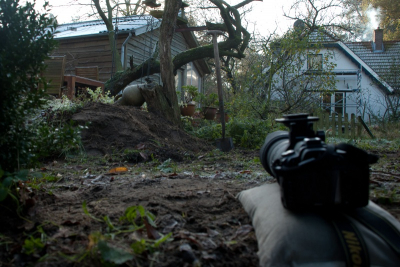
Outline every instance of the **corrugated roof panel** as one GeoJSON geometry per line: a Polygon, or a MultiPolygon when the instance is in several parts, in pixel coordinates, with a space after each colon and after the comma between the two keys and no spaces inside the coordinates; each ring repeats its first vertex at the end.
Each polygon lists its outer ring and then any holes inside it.
{"type": "MultiPolygon", "coordinates": [[[[102,34],[107,34],[107,28],[102,20],[97,20],[95,21],[91,21],[72,23],[65,24],[57,26],[56,34],[53,36],[56,38],[72,38],[77,37],[92,36],[102,34]]],[[[160,20],[148,15],[142,16],[133,16],[118,18],[118,26],[119,32],[127,32],[141,28],[143,28],[136,35],[158,28],[160,25],[160,20]]],[[[117,22],[117,19],[113,19],[114,26],[117,22]]]]}

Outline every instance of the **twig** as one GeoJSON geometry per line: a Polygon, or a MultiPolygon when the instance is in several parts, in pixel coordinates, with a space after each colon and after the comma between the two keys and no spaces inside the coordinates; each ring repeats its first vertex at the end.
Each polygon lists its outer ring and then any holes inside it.
{"type": "Polygon", "coordinates": [[[390,176],[399,180],[400,180],[400,176],[396,175],[392,173],[380,171],[373,171],[370,173],[375,174],[380,174],[386,176],[390,176]]]}

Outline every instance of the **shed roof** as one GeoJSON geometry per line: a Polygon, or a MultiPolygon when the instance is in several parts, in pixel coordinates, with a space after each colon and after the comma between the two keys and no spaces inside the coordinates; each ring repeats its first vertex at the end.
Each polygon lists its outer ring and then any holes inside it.
{"type": "MultiPolygon", "coordinates": [[[[57,39],[68,38],[72,38],[103,35],[109,34],[108,33],[105,23],[101,20],[94,20],[92,21],[78,22],[59,25],[56,30],[54,37],[57,39]]],[[[135,35],[139,35],[148,31],[158,28],[161,24],[161,20],[157,19],[150,15],[134,15],[132,16],[122,17],[113,19],[113,24],[118,25],[118,29],[119,33],[129,32],[134,31],[135,35]]]]}

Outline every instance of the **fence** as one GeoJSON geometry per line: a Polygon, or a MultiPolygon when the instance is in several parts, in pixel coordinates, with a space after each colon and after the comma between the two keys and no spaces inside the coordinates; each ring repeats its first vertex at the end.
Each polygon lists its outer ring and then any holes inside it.
{"type": "Polygon", "coordinates": [[[361,138],[361,130],[363,126],[361,118],[356,119],[356,114],[350,114],[350,121],[347,112],[344,117],[340,116],[330,116],[329,113],[321,111],[322,112],[317,112],[312,115],[319,117],[319,121],[314,123],[314,130],[324,130],[327,137],[333,137],[335,136],[343,138],[347,138],[356,139],[356,137],[361,138]]]}

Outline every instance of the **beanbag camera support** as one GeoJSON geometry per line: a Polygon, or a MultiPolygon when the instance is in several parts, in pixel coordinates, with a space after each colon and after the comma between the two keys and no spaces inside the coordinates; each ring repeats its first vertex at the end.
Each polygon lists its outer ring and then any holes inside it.
{"type": "Polygon", "coordinates": [[[352,266],[400,266],[400,223],[391,215],[370,201],[367,207],[359,209],[362,219],[365,214],[372,214],[371,223],[363,223],[361,219],[356,219],[358,214],[342,214],[338,216],[329,212],[322,214],[310,212],[295,212],[285,209],[282,204],[279,184],[267,184],[240,192],[238,198],[251,218],[258,242],[260,266],[294,266],[311,267],[352,266]]]}

